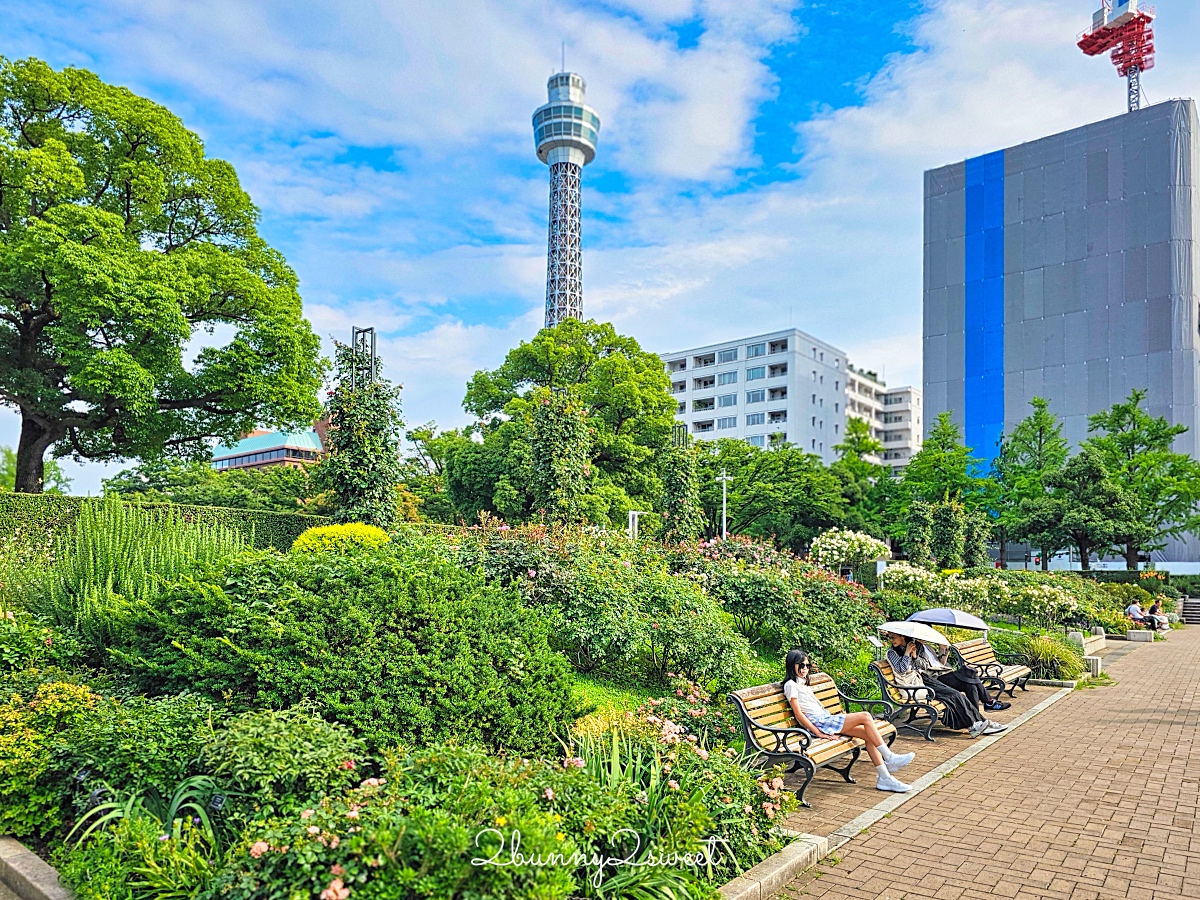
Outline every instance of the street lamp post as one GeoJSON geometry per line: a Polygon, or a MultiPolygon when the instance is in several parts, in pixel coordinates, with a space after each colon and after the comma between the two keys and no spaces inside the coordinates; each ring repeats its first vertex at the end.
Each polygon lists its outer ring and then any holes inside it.
{"type": "Polygon", "coordinates": [[[637,540],[639,531],[639,517],[644,514],[647,514],[647,511],[630,510],[628,513],[628,535],[631,540],[637,540]]]}
{"type": "Polygon", "coordinates": [[[721,519],[722,531],[722,540],[727,539],[727,483],[733,479],[726,474],[726,470],[723,468],[720,475],[715,479],[722,484],[722,515],[721,519]]]}

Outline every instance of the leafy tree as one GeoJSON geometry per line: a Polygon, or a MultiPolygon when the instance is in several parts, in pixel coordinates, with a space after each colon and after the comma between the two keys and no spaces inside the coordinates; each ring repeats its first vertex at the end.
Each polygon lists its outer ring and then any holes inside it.
{"type": "MultiPolygon", "coordinates": [[[[66,476],[57,460],[52,459],[45,462],[43,485],[43,489],[46,493],[65,494],[69,492],[72,481],[70,477],[66,476]]],[[[16,483],[17,463],[17,454],[12,448],[5,446],[0,448],[0,491],[13,491],[16,483]]]]}
{"type": "Polygon", "coordinates": [[[867,457],[880,457],[884,450],[883,444],[872,436],[870,426],[866,421],[852,416],[847,416],[843,441],[833,447],[840,457],[830,466],[831,470],[842,482],[842,491],[846,506],[845,523],[848,528],[868,533],[880,538],[889,536],[888,510],[894,499],[897,485],[888,467],[871,461],[867,457]]]}
{"type": "Polygon", "coordinates": [[[119,495],[127,499],[140,499],[192,505],[283,511],[301,511],[322,515],[329,511],[311,483],[310,467],[274,466],[257,469],[214,470],[209,462],[180,460],[167,458],[144,463],[124,470],[102,482],[105,495],[119,495]]]}
{"type": "Polygon", "coordinates": [[[816,535],[843,522],[845,513],[840,481],[816,456],[789,445],[769,450],[754,447],[741,440],[724,439],[698,444],[697,470],[700,496],[706,519],[706,531],[711,536],[720,534],[721,506],[721,485],[715,480],[723,468],[733,480],[728,485],[728,533],[761,538],[774,538],[780,546],[797,551],[803,551],[816,535]]]}
{"type": "Polygon", "coordinates": [[[565,392],[555,392],[548,389],[540,389],[534,392],[529,420],[529,442],[531,450],[532,474],[531,485],[534,503],[539,513],[554,522],[576,522],[582,517],[582,502],[590,473],[588,424],[585,411],[565,392]]]}
{"type": "Polygon", "coordinates": [[[909,562],[915,566],[927,567],[932,566],[934,560],[931,547],[933,523],[932,509],[929,503],[919,500],[911,502],[905,521],[905,535],[903,544],[909,562]]]}
{"type": "Polygon", "coordinates": [[[990,565],[990,558],[987,551],[988,541],[992,531],[991,521],[986,513],[980,510],[974,510],[967,513],[964,520],[963,565],[966,568],[984,567],[990,565]]]}
{"type": "Polygon", "coordinates": [[[302,315],[295,274],[256,232],[257,212],[228,163],[205,157],[203,143],[166,109],[76,68],[56,72],[39,60],[0,61],[0,401],[21,411],[14,490],[35,493],[44,489],[46,452],[98,460],[171,454],[204,458],[210,437],[231,440],[261,424],[287,428],[310,423],[320,411],[316,396],[322,369],[318,340],[302,315]],[[233,333],[223,346],[206,346],[186,365],[185,352],[202,330],[211,335],[218,326],[233,333]]]}
{"type": "Polygon", "coordinates": [[[1049,558],[1065,546],[1061,531],[1039,527],[1046,519],[1041,507],[1049,492],[1047,479],[1060,472],[1065,464],[1069,453],[1068,443],[1063,435],[1061,422],[1049,410],[1047,400],[1036,396],[1031,401],[1034,411],[1015,427],[1011,436],[1001,441],[1000,451],[993,464],[992,506],[996,513],[997,532],[1001,539],[1001,559],[1004,566],[1004,548],[1008,538],[1029,541],[1039,547],[1043,570],[1048,570],[1049,558]]]}
{"type": "Polygon", "coordinates": [[[1188,430],[1184,425],[1172,425],[1163,417],[1154,418],[1140,407],[1147,392],[1134,389],[1125,402],[1116,404],[1111,409],[1089,417],[1089,431],[1097,434],[1085,442],[1096,451],[1112,476],[1131,493],[1135,512],[1127,520],[1127,530],[1114,536],[1114,541],[1123,545],[1128,570],[1137,569],[1140,552],[1163,546],[1164,539],[1200,530],[1200,463],[1172,449],[1174,439],[1188,430]]]}
{"type": "Polygon", "coordinates": [[[931,553],[938,566],[943,569],[961,569],[963,564],[964,535],[965,527],[964,522],[965,514],[961,504],[952,500],[948,500],[934,505],[932,512],[932,526],[930,534],[930,545],[931,553]]]}
{"type": "Polygon", "coordinates": [[[402,461],[402,482],[419,502],[420,517],[428,521],[451,524],[458,520],[446,486],[446,467],[448,456],[460,442],[469,440],[469,436],[457,430],[438,432],[433,422],[406,431],[405,437],[411,451],[402,461]]]}
{"type": "Polygon", "coordinates": [[[364,353],[345,345],[337,344],[336,359],[339,381],[329,400],[330,426],[328,433],[329,455],[314,471],[314,482],[319,489],[331,491],[334,505],[333,518],[338,522],[360,522],[388,529],[400,518],[405,499],[398,489],[401,477],[400,442],[403,426],[400,416],[400,390],[381,377],[371,378],[369,360],[364,353]]]}
{"type": "Polygon", "coordinates": [[[943,412],[939,416],[921,450],[911,458],[903,474],[902,484],[904,497],[910,502],[917,500],[932,503],[947,501],[959,501],[969,508],[975,508],[982,503],[986,480],[978,476],[981,460],[971,455],[970,449],[963,445],[959,428],[952,422],[950,412],[943,412]]]}
{"type": "Polygon", "coordinates": [[[662,454],[662,473],[663,491],[662,512],[666,539],[691,540],[699,536],[704,525],[704,514],[700,502],[697,468],[697,450],[693,447],[680,447],[670,446],[662,454]]]}
{"type": "Polygon", "coordinates": [[[1083,570],[1090,570],[1090,554],[1102,554],[1112,545],[1119,535],[1128,531],[1138,512],[1135,497],[1111,478],[1098,451],[1086,444],[1061,470],[1047,478],[1047,484],[1053,491],[1051,498],[1036,501],[1029,511],[1042,517],[1034,523],[1038,531],[1059,532],[1064,540],[1078,550],[1083,570]]]}
{"type": "MultiPolygon", "coordinates": [[[[468,386],[463,408],[485,421],[502,413],[519,418],[523,407],[510,407],[513,401],[524,399],[535,388],[570,389],[584,408],[591,431],[590,461],[596,471],[591,486],[593,517],[610,508],[604,519],[620,525],[628,508],[652,509],[663,490],[653,458],[668,443],[676,404],[668,392],[669,380],[659,356],[642,350],[635,339],[617,334],[611,324],[569,319],[555,327],[543,329],[531,340],[511,350],[498,370],[476,372],[468,386]]],[[[495,432],[484,429],[485,441],[495,432]]]]}

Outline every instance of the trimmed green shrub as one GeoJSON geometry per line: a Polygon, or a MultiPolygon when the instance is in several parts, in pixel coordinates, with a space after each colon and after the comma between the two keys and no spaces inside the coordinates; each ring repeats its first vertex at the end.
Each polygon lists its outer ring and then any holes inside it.
{"type": "Polygon", "coordinates": [[[152,605],[141,606],[132,621],[132,652],[115,654],[121,667],[148,693],[172,693],[190,689],[247,707],[289,707],[311,698],[324,717],[345,724],[375,747],[410,741],[423,743],[452,736],[521,752],[552,748],[574,719],[568,662],[548,647],[546,623],[511,592],[486,584],[480,574],[464,570],[438,539],[409,534],[404,540],[355,555],[247,553],[229,562],[222,574],[203,574],[173,587],[152,605]]]}
{"type": "Polygon", "coordinates": [[[935,505],[932,510],[930,538],[930,552],[938,567],[942,569],[961,569],[963,565],[963,558],[965,523],[965,512],[961,505],[953,501],[946,501],[935,505]]]}
{"type": "Polygon", "coordinates": [[[390,538],[384,530],[375,526],[358,523],[347,523],[319,526],[309,529],[298,536],[291,548],[291,552],[313,552],[317,551],[347,553],[380,547],[389,542],[390,538]]]}
{"type": "Polygon", "coordinates": [[[912,501],[905,522],[905,535],[903,543],[908,561],[913,567],[930,567],[934,561],[932,546],[933,519],[930,505],[921,501],[912,501]]]}
{"type": "MultiPolygon", "coordinates": [[[[172,504],[126,503],[144,509],[171,509],[185,521],[228,528],[240,533],[248,545],[261,549],[270,547],[286,552],[301,533],[311,527],[329,522],[326,518],[295,513],[172,504]]],[[[56,534],[69,527],[83,508],[114,501],[46,494],[0,493],[0,536],[15,536],[36,546],[44,546],[47,534],[56,534]]]]}
{"type": "Polygon", "coordinates": [[[201,754],[202,769],[235,795],[231,803],[260,818],[297,811],[309,801],[322,795],[338,793],[360,779],[366,748],[346,727],[320,719],[314,704],[307,702],[288,710],[256,710],[233,717],[209,739],[201,754]]]}

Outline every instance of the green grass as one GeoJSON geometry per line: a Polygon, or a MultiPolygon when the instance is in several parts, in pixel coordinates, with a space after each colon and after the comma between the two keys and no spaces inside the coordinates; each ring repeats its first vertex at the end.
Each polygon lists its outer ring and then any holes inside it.
{"type": "Polygon", "coordinates": [[[662,693],[642,686],[616,683],[602,678],[586,675],[577,675],[573,689],[577,698],[587,706],[594,706],[598,712],[610,713],[632,711],[649,699],[662,693]]]}

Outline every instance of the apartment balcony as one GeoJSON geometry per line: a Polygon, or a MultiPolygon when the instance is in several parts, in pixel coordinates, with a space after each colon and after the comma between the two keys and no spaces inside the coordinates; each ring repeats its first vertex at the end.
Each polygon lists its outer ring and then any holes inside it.
{"type": "Polygon", "coordinates": [[[673,382],[671,386],[671,393],[674,394],[684,393],[687,389],[686,381],[679,382],[673,382]]]}
{"type": "Polygon", "coordinates": [[[685,371],[687,367],[687,363],[686,359],[671,360],[667,364],[667,368],[668,372],[673,373],[685,371]]]}
{"type": "Polygon", "coordinates": [[[714,388],[716,382],[715,375],[693,379],[693,390],[704,390],[714,388]]]}
{"type": "Polygon", "coordinates": [[[700,412],[715,410],[715,398],[707,398],[693,401],[692,412],[700,412]]]}
{"type": "Polygon", "coordinates": [[[768,348],[768,354],[775,354],[787,352],[788,348],[788,341],[786,340],[770,341],[768,348]]]}
{"type": "Polygon", "coordinates": [[[773,411],[768,413],[768,424],[778,424],[787,422],[787,410],[782,410],[780,411],[773,411]]]}
{"type": "Polygon", "coordinates": [[[693,368],[699,369],[716,365],[716,353],[702,355],[693,357],[693,368]]]}
{"type": "Polygon", "coordinates": [[[787,399],[788,393],[787,387],[781,387],[779,388],[771,388],[768,392],[768,401],[781,401],[787,399]]]}
{"type": "Polygon", "coordinates": [[[769,365],[768,372],[768,377],[773,378],[786,376],[788,372],[788,367],[787,363],[769,365]]]}
{"type": "Polygon", "coordinates": [[[713,420],[708,420],[701,422],[694,422],[692,425],[692,432],[698,434],[712,432],[715,430],[713,420]]]}

